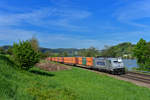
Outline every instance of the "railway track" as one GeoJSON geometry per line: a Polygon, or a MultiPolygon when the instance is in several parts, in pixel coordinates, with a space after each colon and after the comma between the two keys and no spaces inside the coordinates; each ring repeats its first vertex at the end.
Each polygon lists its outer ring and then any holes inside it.
{"type": "Polygon", "coordinates": [[[150,78],[150,75],[146,74],[139,73],[137,72],[133,72],[129,71],[129,72],[126,73],[129,74],[136,75],[140,76],[150,78]]]}
{"type": "Polygon", "coordinates": [[[145,83],[146,84],[150,84],[150,75],[142,74],[143,73],[131,72],[127,72],[126,74],[122,75],[114,75],[103,72],[95,69],[91,69],[86,67],[82,65],[76,65],[74,66],[82,68],[93,71],[97,73],[103,73],[110,76],[115,76],[127,79],[133,80],[139,82],[145,83]]]}
{"type": "Polygon", "coordinates": [[[121,77],[133,80],[141,82],[148,84],[150,84],[150,76],[149,78],[147,77],[143,77],[143,73],[140,77],[140,75],[130,74],[124,74],[126,75],[122,75],[118,76],[121,77]]]}
{"type": "MultiPolygon", "coordinates": [[[[149,84],[150,84],[150,75],[142,74],[143,73],[131,72],[127,72],[126,74],[122,75],[118,75],[116,76],[120,77],[132,80],[144,83],[149,84]]],[[[93,70],[95,72],[100,72],[100,71],[87,68],[84,66],[77,66],[83,68],[90,70],[93,70]]],[[[105,74],[107,74],[106,72],[105,74]]],[[[103,73],[104,73],[104,72],[103,71],[103,73]]]]}

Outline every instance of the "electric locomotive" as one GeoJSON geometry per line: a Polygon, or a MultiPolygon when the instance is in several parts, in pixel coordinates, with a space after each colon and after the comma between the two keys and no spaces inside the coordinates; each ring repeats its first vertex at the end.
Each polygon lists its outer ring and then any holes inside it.
{"type": "Polygon", "coordinates": [[[125,74],[125,67],[121,58],[95,58],[94,61],[94,68],[101,70],[106,71],[113,74],[125,74]]]}

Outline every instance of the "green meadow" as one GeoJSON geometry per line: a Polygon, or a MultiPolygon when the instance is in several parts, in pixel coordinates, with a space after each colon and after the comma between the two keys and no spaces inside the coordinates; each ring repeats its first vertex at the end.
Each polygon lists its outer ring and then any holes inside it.
{"type": "Polygon", "coordinates": [[[70,70],[59,71],[55,72],[51,72],[43,71],[35,67],[34,67],[29,71],[24,71],[17,69],[15,64],[6,57],[4,56],[0,56],[0,100],[150,100],[150,89],[142,87],[137,86],[131,83],[120,80],[115,79],[107,76],[101,75],[99,75],[93,72],[81,69],[81,68],[74,67],[70,70]]]}

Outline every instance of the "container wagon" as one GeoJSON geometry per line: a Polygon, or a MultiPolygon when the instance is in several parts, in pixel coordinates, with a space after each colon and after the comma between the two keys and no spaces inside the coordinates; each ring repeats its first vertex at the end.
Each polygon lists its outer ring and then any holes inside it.
{"type": "Polygon", "coordinates": [[[65,64],[74,65],[85,65],[83,66],[91,69],[95,69],[103,71],[106,71],[113,74],[125,74],[125,67],[121,58],[105,58],[99,57],[101,58],[88,57],[52,57],[51,60],[54,61],[61,62],[65,64]],[[59,58],[59,60],[57,59],[59,58]]]}

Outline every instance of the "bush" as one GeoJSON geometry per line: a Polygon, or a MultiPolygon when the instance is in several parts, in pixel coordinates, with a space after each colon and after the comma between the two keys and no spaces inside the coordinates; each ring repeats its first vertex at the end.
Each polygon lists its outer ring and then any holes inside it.
{"type": "Polygon", "coordinates": [[[43,52],[38,53],[40,54],[40,58],[43,59],[48,58],[46,57],[51,57],[52,55],[53,54],[49,51],[47,51],[43,53],[43,52]]]}
{"type": "Polygon", "coordinates": [[[32,67],[33,67],[33,65],[37,63],[39,60],[39,56],[38,52],[35,51],[32,47],[30,42],[28,41],[23,41],[21,42],[20,40],[19,44],[14,43],[13,48],[13,57],[15,61],[15,62],[19,67],[19,68],[27,70],[32,67]]]}
{"type": "Polygon", "coordinates": [[[4,49],[0,47],[0,54],[6,54],[6,53],[4,49]]]}

